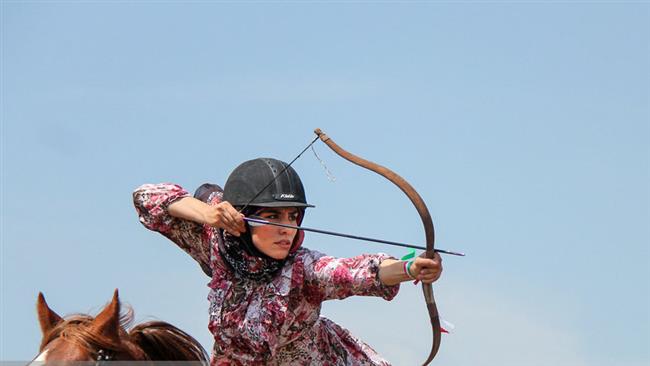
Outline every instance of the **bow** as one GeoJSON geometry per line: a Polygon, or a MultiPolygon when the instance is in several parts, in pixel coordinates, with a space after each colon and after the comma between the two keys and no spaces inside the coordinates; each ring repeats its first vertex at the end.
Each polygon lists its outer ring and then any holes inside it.
{"type": "MultiPolygon", "coordinates": [[[[328,136],[319,129],[313,131],[323,142],[341,157],[355,164],[379,174],[389,180],[396,185],[406,194],[417,210],[421,218],[424,227],[426,239],[426,249],[425,256],[428,258],[434,258],[434,247],[435,235],[434,228],[431,216],[423,200],[413,187],[404,179],[389,169],[382,166],[359,157],[345,150],[338,145],[328,136]]],[[[427,365],[433,360],[437,353],[440,346],[441,336],[441,330],[438,312],[433,293],[432,285],[422,283],[424,295],[428,311],[433,332],[433,339],[430,353],[423,365],[427,365]]]]}

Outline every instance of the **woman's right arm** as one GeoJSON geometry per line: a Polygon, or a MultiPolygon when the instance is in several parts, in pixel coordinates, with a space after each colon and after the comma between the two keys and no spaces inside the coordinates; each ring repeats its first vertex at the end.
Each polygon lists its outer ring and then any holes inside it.
{"type": "Polygon", "coordinates": [[[224,201],[214,205],[209,205],[193,197],[185,197],[170,204],[168,208],[169,214],[172,216],[226,230],[234,235],[239,236],[241,232],[245,231],[245,227],[243,219],[244,215],[240,213],[229,203],[224,201]]]}
{"type": "Polygon", "coordinates": [[[166,235],[174,229],[174,217],[169,214],[168,207],[173,203],[185,197],[190,196],[188,192],[178,185],[167,183],[159,184],[145,184],[137,188],[133,193],[133,202],[139,217],[140,222],[148,229],[159,232],[166,235]]]}
{"type": "Polygon", "coordinates": [[[189,193],[179,186],[173,184],[164,183],[160,184],[146,184],[139,187],[133,192],[133,201],[141,223],[148,229],[159,232],[165,236],[196,260],[207,275],[211,276],[210,263],[210,250],[208,240],[203,240],[204,228],[200,223],[190,218],[176,217],[170,213],[170,206],[175,206],[175,204],[189,199],[189,193]]]}

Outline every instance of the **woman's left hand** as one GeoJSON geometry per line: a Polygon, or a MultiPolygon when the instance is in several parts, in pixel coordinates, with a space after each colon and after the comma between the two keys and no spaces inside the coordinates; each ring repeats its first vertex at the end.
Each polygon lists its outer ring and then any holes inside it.
{"type": "Polygon", "coordinates": [[[432,283],[439,279],[441,275],[443,269],[442,264],[442,259],[439,254],[436,252],[433,259],[426,258],[424,253],[414,259],[410,267],[410,273],[418,280],[426,284],[432,283]]]}

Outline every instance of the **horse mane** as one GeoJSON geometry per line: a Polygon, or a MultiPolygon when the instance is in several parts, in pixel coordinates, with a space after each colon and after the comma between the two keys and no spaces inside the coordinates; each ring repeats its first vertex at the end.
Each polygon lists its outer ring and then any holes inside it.
{"type": "Polygon", "coordinates": [[[150,321],[136,326],[129,331],[129,335],[132,341],[140,347],[148,355],[150,360],[186,360],[201,361],[207,363],[208,359],[207,353],[197,340],[185,332],[170,324],[162,321],[150,321]]]}

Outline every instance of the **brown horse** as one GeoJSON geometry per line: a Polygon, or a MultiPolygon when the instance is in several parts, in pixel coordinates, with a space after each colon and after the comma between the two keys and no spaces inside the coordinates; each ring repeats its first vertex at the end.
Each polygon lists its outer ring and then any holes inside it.
{"type": "Polygon", "coordinates": [[[207,354],[199,342],[186,333],[172,325],[161,321],[152,321],[137,325],[126,331],[133,318],[133,311],[129,308],[125,314],[121,315],[117,288],[111,302],[95,317],[87,315],[75,315],[63,318],[49,308],[42,293],[38,293],[37,312],[43,336],[38,355],[34,360],[39,362],[58,361],[119,361],[123,360],[156,361],[196,361],[206,365],[208,361],[207,354]]]}

